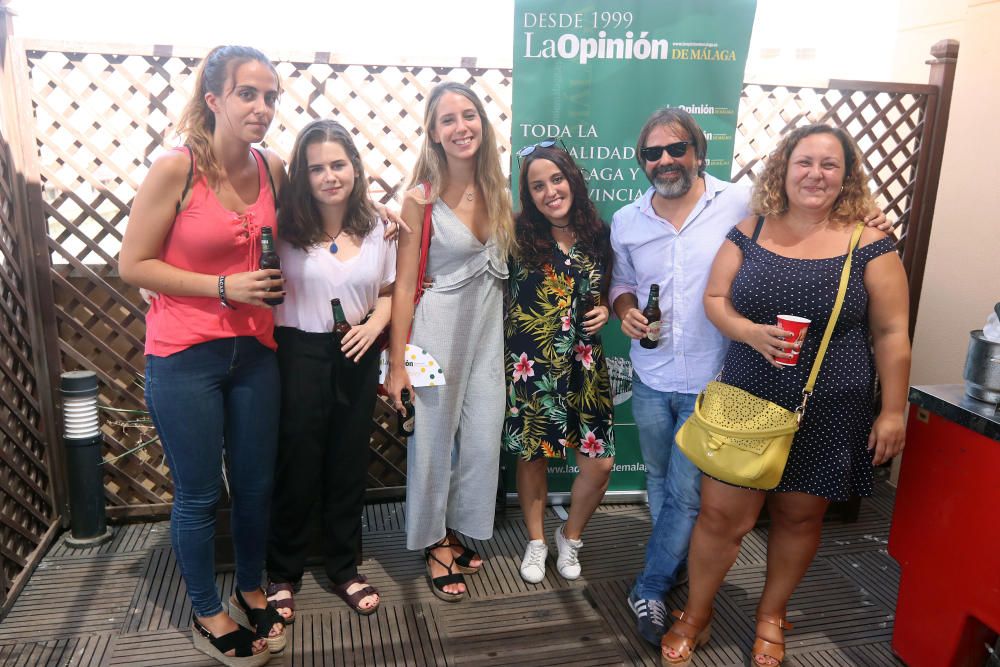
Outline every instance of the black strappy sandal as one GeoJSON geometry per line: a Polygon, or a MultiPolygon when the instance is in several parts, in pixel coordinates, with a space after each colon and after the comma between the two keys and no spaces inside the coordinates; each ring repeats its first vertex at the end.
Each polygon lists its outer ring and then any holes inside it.
{"type": "Polygon", "coordinates": [[[444,590],[444,586],[455,584],[465,584],[464,576],[461,572],[456,573],[453,569],[455,565],[454,559],[452,565],[447,565],[435,556],[433,551],[444,548],[451,550],[451,546],[446,539],[424,549],[424,555],[427,566],[427,575],[432,593],[441,600],[448,602],[458,602],[466,597],[467,590],[459,593],[449,593],[444,590]],[[447,570],[448,574],[437,577],[433,577],[431,573],[431,560],[435,561],[447,570]]]}
{"type": "Polygon", "coordinates": [[[457,537],[454,531],[449,531],[445,539],[453,550],[457,548],[462,550],[458,556],[454,556],[454,561],[459,571],[464,574],[471,575],[478,573],[482,566],[482,558],[477,552],[463,544],[457,537]],[[471,565],[472,561],[477,558],[481,561],[480,565],[476,566],[471,565]]]}
{"type": "Polygon", "coordinates": [[[253,653],[253,643],[257,638],[255,634],[244,627],[240,627],[236,630],[219,637],[215,636],[195,619],[192,624],[192,640],[195,648],[220,663],[229,667],[258,667],[267,663],[271,657],[270,651],[264,650],[257,654],[253,653]],[[231,650],[235,653],[231,656],[225,653],[231,650]]]}
{"type": "Polygon", "coordinates": [[[270,632],[275,625],[280,624],[284,629],[285,625],[284,620],[274,607],[269,605],[259,609],[251,608],[237,587],[229,601],[229,614],[239,624],[252,629],[256,631],[256,637],[266,639],[270,653],[278,653],[284,650],[287,644],[287,638],[284,631],[279,635],[271,637],[270,632]]]}

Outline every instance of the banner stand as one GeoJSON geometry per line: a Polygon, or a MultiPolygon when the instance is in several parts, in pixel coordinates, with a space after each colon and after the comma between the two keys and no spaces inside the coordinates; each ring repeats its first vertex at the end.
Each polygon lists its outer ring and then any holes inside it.
{"type": "MultiPolygon", "coordinates": [[[[511,183],[514,203],[519,201],[518,150],[551,139],[557,140],[581,167],[590,196],[603,220],[609,223],[616,211],[641,197],[651,185],[636,156],[636,139],[648,116],[660,107],[680,107],[695,117],[707,139],[706,170],[717,178],[730,180],[738,109],[756,4],[755,0],[673,0],[664,3],[645,0],[598,0],[586,4],[564,0],[515,0],[511,137],[511,183]]],[[[621,333],[618,321],[612,321],[601,333],[609,369],[615,407],[615,464],[605,502],[637,502],[645,496],[645,471],[631,408],[631,341],[621,333]]],[[[549,502],[558,504],[566,498],[577,470],[572,460],[549,463],[549,502]]],[[[503,494],[517,487],[512,457],[504,457],[503,494]]]]}

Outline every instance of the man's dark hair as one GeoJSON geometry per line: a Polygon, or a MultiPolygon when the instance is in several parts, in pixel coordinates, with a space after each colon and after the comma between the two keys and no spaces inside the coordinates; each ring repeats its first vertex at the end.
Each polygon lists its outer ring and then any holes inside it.
{"type": "Polygon", "coordinates": [[[698,164],[698,176],[704,176],[706,165],[707,142],[704,133],[691,114],[678,107],[663,107],[654,112],[648,119],[640,132],[636,147],[636,160],[645,169],[646,161],[642,158],[641,151],[653,129],[660,126],[667,125],[682,130],[693,144],[698,164]]]}

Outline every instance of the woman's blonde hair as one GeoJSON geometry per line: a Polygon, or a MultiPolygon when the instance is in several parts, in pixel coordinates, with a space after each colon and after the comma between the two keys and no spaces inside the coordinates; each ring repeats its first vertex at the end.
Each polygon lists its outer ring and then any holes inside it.
{"type": "Polygon", "coordinates": [[[510,252],[515,246],[513,215],[509,190],[500,165],[500,158],[494,131],[480,99],[468,86],[455,82],[446,81],[436,85],[428,95],[424,117],[424,141],[408,187],[413,188],[425,182],[430,182],[430,197],[424,202],[422,194],[417,200],[424,204],[437,200],[443,188],[447,167],[445,152],[440,143],[432,140],[430,136],[436,125],[437,110],[441,97],[447,92],[461,95],[471,101],[480,117],[482,132],[481,142],[477,155],[475,180],[484,193],[492,233],[496,238],[497,244],[504,255],[510,252]]]}
{"type": "Polygon", "coordinates": [[[221,98],[227,92],[223,89],[236,68],[246,62],[257,61],[269,67],[281,87],[278,74],[270,60],[260,51],[251,47],[231,45],[214,47],[201,62],[196,73],[194,93],[183,109],[176,128],[176,133],[184,139],[184,143],[190,148],[199,172],[205,177],[210,186],[216,186],[222,171],[212,148],[212,139],[215,127],[215,116],[205,100],[205,95],[210,92],[221,98]]]}
{"type": "Polygon", "coordinates": [[[845,156],[843,188],[835,201],[829,217],[831,221],[849,223],[861,221],[876,206],[867,184],[868,179],[864,169],[864,158],[852,137],[842,129],[823,124],[812,124],[795,129],[783,137],[776,148],[767,158],[764,169],[758,177],[753,190],[751,205],[753,213],[757,215],[778,215],[788,210],[788,200],[785,184],[790,156],[799,142],[805,137],[820,134],[831,134],[839,141],[845,156]]]}

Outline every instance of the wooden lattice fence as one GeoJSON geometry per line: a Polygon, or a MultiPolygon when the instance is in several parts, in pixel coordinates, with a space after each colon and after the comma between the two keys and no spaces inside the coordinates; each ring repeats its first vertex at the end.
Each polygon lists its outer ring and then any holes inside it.
{"type": "Polygon", "coordinates": [[[845,129],[860,143],[879,205],[905,232],[912,204],[917,159],[923,138],[925,109],[936,101],[936,88],[925,85],[915,85],[889,91],[858,82],[835,82],[836,86],[828,89],[752,85],[744,86],[740,109],[749,111],[740,115],[734,161],[739,167],[733,178],[751,177],[763,167],[763,158],[787,131],[797,126],[815,122],[827,122],[845,129]]]}
{"type": "MultiPolygon", "coordinates": [[[[29,43],[26,47],[49,243],[60,365],[64,369],[91,368],[99,374],[103,403],[124,409],[143,408],[142,388],[144,308],[136,290],[119,280],[116,260],[133,195],[156,155],[177,140],[169,133],[189,95],[200,55],[75,51],[29,43]]],[[[350,65],[288,60],[276,63],[284,90],[266,144],[287,160],[296,132],[313,118],[335,117],[355,134],[375,196],[387,202],[402,187],[415,162],[420,137],[423,100],[431,87],[444,78],[466,82],[479,92],[502,138],[501,151],[509,152],[510,116],[510,70],[455,67],[405,67],[350,65]]],[[[149,435],[141,429],[121,429],[113,422],[105,426],[106,444],[106,497],[112,515],[165,511],[173,495],[161,446],[154,444],[124,456],[149,435]]],[[[371,487],[399,486],[405,482],[405,448],[392,435],[392,415],[378,414],[372,440],[371,487]]]]}
{"type": "Polygon", "coordinates": [[[43,346],[30,233],[26,182],[23,171],[24,155],[18,139],[24,118],[12,102],[15,85],[13,49],[7,39],[10,18],[0,3],[0,616],[8,609],[58,528],[61,511],[58,502],[61,495],[57,452],[52,450],[51,424],[53,409],[43,346]]]}
{"type": "Polygon", "coordinates": [[[18,187],[18,177],[14,169],[10,146],[4,136],[0,135],[0,463],[0,558],[2,562],[0,600],[1,607],[17,577],[56,519],[52,495],[46,438],[41,429],[41,398],[33,362],[35,351],[30,338],[24,274],[22,233],[15,219],[14,189],[18,187]]]}
{"type": "MultiPolygon", "coordinates": [[[[189,94],[199,55],[168,48],[127,50],[29,42],[24,45],[30,78],[25,93],[33,110],[38,169],[42,185],[47,246],[54,311],[51,335],[61,370],[88,368],[99,373],[104,403],[120,408],[142,408],[142,390],[136,379],[142,372],[143,305],[135,290],[119,281],[117,257],[133,194],[164,143],[172,146],[171,128],[189,94]]],[[[828,89],[746,85],[741,99],[733,171],[735,178],[750,178],[782,132],[801,123],[828,119],[849,129],[863,147],[878,198],[904,239],[904,261],[921,265],[918,244],[910,243],[927,198],[927,179],[937,179],[926,167],[932,137],[939,87],[840,82],[828,89]]],[[[511,70],[493,68],[354,65],[292,57],[276,63],[285,89],[266,144],[287,159],[296,131],[312,118],[335,117],[353,131],[376,195],[386,201],[401,188],[416,159],[424,97],[437,80],[450,79],[466,82],[480,93],[497,128],[504,156],[509,154],[511,70]]],[[[106,464],[107,500],[112,516],[166,510],[172,489],[160,447],[155,444],[106,464]]],[[[405,449],[388,434],[389,417],[380,413],[372,442],[371,487],[396,486],[405,479],[405,449]]],[[[139,434],[106,426],[106,458],[119,457],[137,444],[139,434]]]]}

